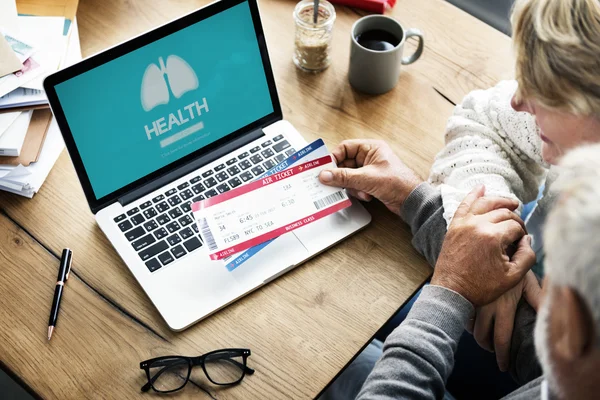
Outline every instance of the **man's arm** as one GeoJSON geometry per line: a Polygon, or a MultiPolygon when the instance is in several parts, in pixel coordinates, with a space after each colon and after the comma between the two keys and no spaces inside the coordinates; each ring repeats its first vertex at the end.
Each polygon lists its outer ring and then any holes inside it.
{"type": "Polygon", "coordinates": [[[359,394],[358,399],[393,399],[400,398],[423,399],[441,399],[444,395],[446,381],[453,368],[454,354],[467,320],[474,313],[474,307],[488,304],[519,282],[535,261],[535,256],[521,221],[511,213],[489,213],[492,203],[482,198],[483,188],[479,187],[470,193],[457,210],[455,219],[450,226],[430,285],[424,288],[421,295],[402,324],[387,338],[384,345],[382,358],[378,361],[359,394]],[[511,259],[507,257],[506,248],[517,240],[519,245],[511,259]],[[474,252],[463,250],[473,239],[482,245],[474,252]]]}
{"type": "MultiPolygon", "coordinates": [[[[400,214],[403,219],[409,226],[413,235],[412,244],[426,259],[430,265],[435,266],[446,234],[446,222],[443,216],[443,208],[440,190],[427,183],[422,183],[414,189],[406,199],[401,209],[400,214]]],[[[536,356],[533,335],[536,316],[535,310],[525,301],[521,299],[517,309],[511,343],[509,371],[514,380],[520,384],[524,384],[540,376],[542,372],[536,356]]]]}
{"type": "Polygon", "coordinates": [[[357,398],[361,400],[374,399],[382,400],[403,398],[418,399],[441,399],[445,392],[445,383],[453,368],[455,352],[466,322],[474,310],[472,304],[457,293],[439,286],[427,285],[413,306],[406,319],[387,339],[384,345],[382,358],[377,362],[373,371],[367,379],[357,398]]]}

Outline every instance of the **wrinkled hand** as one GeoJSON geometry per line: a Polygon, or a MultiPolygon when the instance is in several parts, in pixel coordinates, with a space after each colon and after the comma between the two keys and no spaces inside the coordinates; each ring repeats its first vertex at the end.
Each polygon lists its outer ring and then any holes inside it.
{"type": "Polygon", "coordinates": [[[332,151],[339,168],[323,171],[319,175],[320,182],[327,185],[347,188],[350,194],[364,201],[370,201],[373,197],[385,204],[390,211],[398,215],[405,199],[423,180],[419,177],[399,159],[385,142],[376,140],[361,139],[344,141],[332,151]]]}
{"type": "Polygon", "coordinates": [[[519,301],[524,296],[528,301],[533,300],[531,305],[537,311],[539,295],[542,292],[538,282],[532,271],[529,271],[521,281],[513,288],[509,290],[493,302],[478,309],[474,318],[467,327],[467,330],[473,334],[476,341],[483,348],[491,352],[495,352],[498,366],[501,371],[507,371],[510,363],[510,350],[516,312],[519,301]]]}
{"type": "Polygon", "coordinates": [[[468,194],[457,210],[453,220],[448,229],[432,279],[431,284],[442,286],[455,291],[467,299],[477,308],[490,303],[519,283],[535,262],[535,254],[530,245],[530,238],[526,233],[523,221],[511,210],[517,209],[518,203],[510,199],[504,199],[505,208],[497,209],[498,199],[482,198],[485,189],[482,185],[468,194]],[[517,248],[512,257],[507,256],[507,249],[518,240],[517,248]]]}

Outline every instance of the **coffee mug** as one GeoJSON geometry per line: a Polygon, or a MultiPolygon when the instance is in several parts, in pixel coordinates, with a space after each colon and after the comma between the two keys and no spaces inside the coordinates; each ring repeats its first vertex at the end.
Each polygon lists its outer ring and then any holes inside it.
{"type": "Polygon", "coordinates": [[[362,18],[355,22],[351,31],[351,46],[349,72],[349,82],[355,89],[368,94],[381,94],[389,91],[395,86],[399,78],[401,66],[414,63],[422,54],[424,46],[424,39],[422,33],[417,29],[404,29],[399,22],[392,18],[381,15],[370,15],[362,18]],[[408,57],[402,57],[405,41],[411,37],[417,37],[419,41],[416,51],[408,57]]]}

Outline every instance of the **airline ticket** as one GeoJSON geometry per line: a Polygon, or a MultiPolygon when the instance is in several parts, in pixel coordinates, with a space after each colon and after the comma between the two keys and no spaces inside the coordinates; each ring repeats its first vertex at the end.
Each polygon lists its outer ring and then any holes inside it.
{"type": "Polygon", "coordinates": [[[322,185],[317,178],[322,169],[335,169],[336,165],[331,155],[323,157],[295,166],[211,198],[193,204],[192,209],[198,222],[200,233],[209,251],[210,259],[219,260],[311,223],[340,210],[351,206],[351,202],[343,189],[322,185]]]}
{"type": "MultiPolygon", "coordinates": [[[[261,179],[300,163],[304,163],[313,159],[322,157],[328,154],[328,151],[322,139],[318,139],[293,154],[257,178],[257,179],[261,179]]],[[[223,259],[224,260],[226,268],[231,272],[246,262],[277,238],[274,238],[250,248],[246,250],[223,259]]]]}

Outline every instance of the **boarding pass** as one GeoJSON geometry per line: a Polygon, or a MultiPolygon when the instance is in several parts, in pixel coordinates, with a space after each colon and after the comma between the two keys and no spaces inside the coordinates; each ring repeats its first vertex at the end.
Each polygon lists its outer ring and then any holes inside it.
{"type": "MultiPolygon", "coordinates": [[[[318,139],[293,154],[256,179],[259,180],[291,167],[295,165],[302,164],[317,158],[321,158],[329,153],[322,139],[318,139]]],[[[277,238],[274,238],[245,250],[241,252],[228,257],[223,260],[228,271],[232,271],[239,267],[249,260],[277,238]]]]}
{"type": "Polygon", "coordinates": [[[311,223],[352,205],[344,189],[325,186],[319,182],[318,175],[322,170],[336,168],[332,156],[328,155],[293,167],[211,198],[193,204],[192,209],[199,226],[201,235],[208,248],[210,259],[219,260],[311,223]]]}

